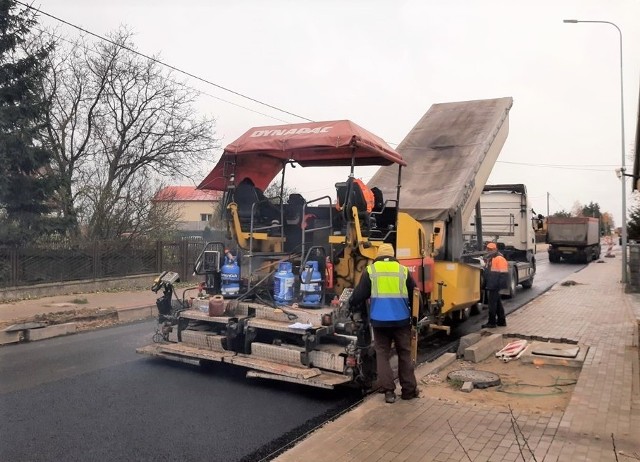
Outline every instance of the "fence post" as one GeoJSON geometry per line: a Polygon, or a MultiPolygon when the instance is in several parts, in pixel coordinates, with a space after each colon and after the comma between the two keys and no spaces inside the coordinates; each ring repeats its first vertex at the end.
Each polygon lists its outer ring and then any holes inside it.
{"type": "Polygon", "coordinates": [[[99,263],[98,258],[99,260],[98,253],[98,241],[93,241],[92,250],[92,266],[93,266],[92,270],[93,278],[94,280],[98,279],[98,267],[99,263]]]}
{"type": "Polygon", "coordinates": [[[188,258],[189,260],[188,243],[187,239],[180,242],[181,265],[181,273],[185,279],[182,280],[187,281],[189,278],[189,265],[188,258]]]}
{"type": "Polygon", "coordinates": [[[12,286],[18,286],[18,261],[19,263],[18,254],[18,247],[17,245],[10,249],[10,261],[11,269],[10,282],[12,286]]]}
{"type": "Polygon", "coordinates": [[[157,240],[156,243],[156,270],[157,274],[162,272],[163,262],[163,252],[164,248],[163,241],[157,240]]]}

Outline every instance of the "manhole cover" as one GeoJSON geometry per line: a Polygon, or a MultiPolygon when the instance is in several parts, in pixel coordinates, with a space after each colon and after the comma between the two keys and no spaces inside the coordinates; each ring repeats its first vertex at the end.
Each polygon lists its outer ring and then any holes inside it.
{"type": "Polygon", "coordinates": [[[476,370],[457,370],[449,373],[447,377],[450,380],[465,382],[472,382],[475,388],[485,388],[500,385],[501,381],[499,376],[493,372],[476,370]]]}

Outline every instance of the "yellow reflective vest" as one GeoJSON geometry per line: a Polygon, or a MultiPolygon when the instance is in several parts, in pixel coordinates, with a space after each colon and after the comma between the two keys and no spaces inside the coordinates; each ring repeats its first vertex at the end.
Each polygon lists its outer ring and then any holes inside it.
{"type": "Polygon", "coordinates": [[[410,312],[409,298],[407,288],[407,280],[410,276],[407,268],[401,265],[397,261],[391,260],[378,260],[366,268],[371,281],[371,309],[370,316],[372,321],[385,322],[394,322],[406,320],[410,318],[410,312]]]}

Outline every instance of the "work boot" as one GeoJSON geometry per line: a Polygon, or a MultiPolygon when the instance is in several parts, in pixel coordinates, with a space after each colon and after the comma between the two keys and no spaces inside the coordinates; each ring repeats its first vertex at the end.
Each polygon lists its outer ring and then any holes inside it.
{"type": "Polygon", "coordinates": [[[496,328],[497,326],[496,324],[488,323],[481,325],[481,328],[496,328]]]}
{"type": "Polygon", "coordinates": [[[409,400],[417,398],[419,398],[420,394],[420,391],[417,387],[415,390],[409,393],[402,393],[401,395],[401,399],[404,400],[409,400]]]}
{"type": "Polygon", "coordinates": [[[497,326],[501,327],[505,327],[507,326],[506,321],[504,322],[498,322],[497,326]]]}
{"type": "Polygon", "coordinates": [[[391,404],[395,402],[396,400],[396,396],[395,392],[391,391],[386,391],[385,394],[385,402],[389,404],[391,404]]]}

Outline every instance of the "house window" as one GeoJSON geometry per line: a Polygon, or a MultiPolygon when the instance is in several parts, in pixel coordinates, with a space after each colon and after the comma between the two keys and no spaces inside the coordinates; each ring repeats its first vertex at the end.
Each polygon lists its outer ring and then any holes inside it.
{"type": "Polygon", "coordinates": [[[201,218],[200,221],[207,222],[211,221],[212,217],[212,214],[200,214],[201,218]]]}

